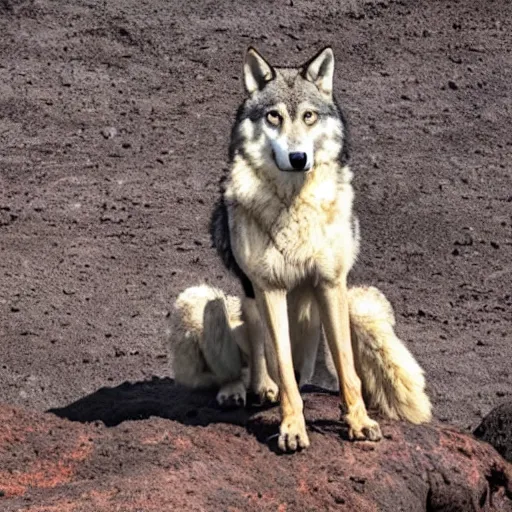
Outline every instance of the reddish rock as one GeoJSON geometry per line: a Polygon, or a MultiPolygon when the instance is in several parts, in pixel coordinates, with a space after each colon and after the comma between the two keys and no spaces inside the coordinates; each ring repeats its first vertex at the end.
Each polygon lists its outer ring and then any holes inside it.
{"type": "Polygon", "coordinates": [[[278,430],[278,409],[251,409],[247,411],[220,411],[214,405],[212,395],[190,392],[174,385],[169,378],[100,391],[56,413],[62,416],[93,423],[81,423],[9,406],[0,407],[0,488],[4,494],[0,501],[1,511],[63,512],[142,511],[297,511],[308,510],[429,511],[512,510],[512,467],[489,445],[454,429],[437,425],[415,426],[397,422],[381,421],[385,438],[376,444],[347,441],[345,426],[338,419],[338,401],[335,396],[314,392],[305,394],[305,409],[312,445],[308,451],[292,455],[277,455],[272,435],[278,430]],[[101,421],[117,426],[108,429],[101,421]]]}

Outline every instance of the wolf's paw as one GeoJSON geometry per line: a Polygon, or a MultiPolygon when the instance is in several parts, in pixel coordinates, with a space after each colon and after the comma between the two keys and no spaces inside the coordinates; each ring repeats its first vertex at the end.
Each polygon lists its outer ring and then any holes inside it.
{"type": "Polygon", "coordinates": [[[253,386],[253,391],[258,397],[261,403],[277,403],[279,396],[279,389],[277,384],[269,377],[268,377],[260,382],[253,386]]]}
{"type": "Polygon", "coordinates": [[[216,399],[219,405],[223,408],[231,408],[244,407],[246,403],[246,389],[242,381],[236,381],[223,385],[217,394],[216,399]]]}
{"type": "Polygon", "coordinates": [[[280,450],[284,452],[289,451],[293,452],[299,449],[303,449],[308,448],[310,444],[306,429],[304,416],[301,414],[295,416],[291,416],[283,420],[280,426],[280,430],[278,438],[278,446],[280,450]]]}
{"type": "Polygon", "coordinates": [[[351,416],[349,413],[345,418],[349,425],[349,430],[348,434],[350,440],[358,440],[379,441],[382,437],[381,429],[378,423],[367,416],[367,414],[357,417],[351,416]]]}

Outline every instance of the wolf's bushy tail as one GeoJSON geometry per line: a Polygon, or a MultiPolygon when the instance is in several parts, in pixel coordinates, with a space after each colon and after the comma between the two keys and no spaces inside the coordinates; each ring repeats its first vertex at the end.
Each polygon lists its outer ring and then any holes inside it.
{"type": "Polygon", "coordinates": [[[408,349],[394,332],[395,319],[392,306],[383,294],[376,287],[354,287],[349,290],[349,306],[354,357],[357,372],[361,379],[365,401],[370,408],[375,407],[388,417],[394,419],[402,418],[416,424],[429,421],[431,417],[431,403],[425,391],[425,383],[424,372],[408,349]]]}

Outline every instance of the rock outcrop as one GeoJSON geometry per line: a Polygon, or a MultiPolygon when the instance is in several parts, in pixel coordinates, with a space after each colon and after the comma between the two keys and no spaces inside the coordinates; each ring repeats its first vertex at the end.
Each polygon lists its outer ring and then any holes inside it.
{"type": "Polygon", "coordinates": [[[0,409],[0,510],[7,512],[25,510],[35,512],[171,511],[304,511],[308,510],[411,511],[433,511],[512,510],[512,467],[491,446],[455,429],[439,425],[415,426],[399,422],[381,421],[384,439],[378,444],[348,441],[344,425],[339,420],[338,397],[315,390],[304,394],[306,416],[312,444],[310,450],[292,455],[276,454],[274,435],[278,427],[278,408],[221,411],[215,407],[212,394],[186,391],[167,378],[148,382],[105,388],[65,408],[45,414],[3,405],[0,409]]]}
{"type": "Polygon", "coordinates": [[[475,436],[490,443],[507,461],[512,462],[512,402],[508,402],[497,407],[488,414],[474,432],[475,436]]]}

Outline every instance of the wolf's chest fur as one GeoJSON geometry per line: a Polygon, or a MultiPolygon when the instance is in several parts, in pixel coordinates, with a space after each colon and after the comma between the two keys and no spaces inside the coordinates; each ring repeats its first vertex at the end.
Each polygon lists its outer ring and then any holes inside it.
{"type": "Polygon", "coordinates": [[[332,281],[349,270],[355,257],[357,246],[351,223],[353,192],[350,183],[350,171],[345,169],[346,179],[339,181],[334,169],[328,167],[316,169],[306,177],[285,175],[281,182],[262,180],[253,171],[242,165],[235,165],[225,195],[228,207],[231,241],[236,261],[252,281],[263,286],[283,287],[290,289],[307,280],[316,281],[320,278],[332,281]]]}

